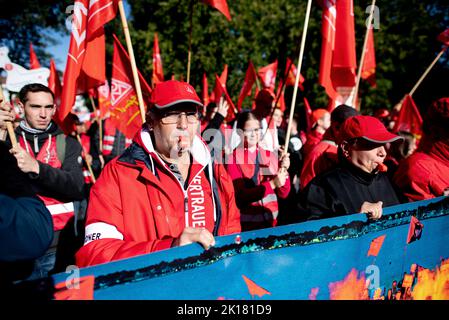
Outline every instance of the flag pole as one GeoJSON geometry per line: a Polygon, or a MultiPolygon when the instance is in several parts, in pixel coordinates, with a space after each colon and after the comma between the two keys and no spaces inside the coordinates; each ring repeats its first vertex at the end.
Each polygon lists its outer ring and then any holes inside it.
{"type": "Polygon", "coordinates": [[[134,81],[139,105],[140,112],[141,114],[142,122],[145,123],[145,111],[140,83],[136,64],[130,35],[127,21],[124,10],[123,1],[121,0],[118,3],[121,18],[122,26],[124,31],[128,52],[130,59],[133,76],[134,81]]]}
{"type": "Polygon", "coordinates": [[[356,104],[357,100],[358,92],[361,76],[362,71],[365,59],[366,50],[368,41],[368,38],[369,32],[372,27],[371,23],[374,15],[375,5],[376,0],[373,0],[372,3],[370,13],[368,20],[368,24],[366,29],[363,47],[357,74],[356,83],[354,91],[353,104],[356,109],[358,109],[356,104]]]}
{"type": "Polygon", "coordinates": [[[444,46],[443,48],[437,56],[426,70],[415,85],[410,92],[409,95],[412,96],[413,94],[419,86],[430,71],[443,54],[448,47],[449,46],[444,46]]]}
{"type": "Polygon", "coordinates": [[[284,155],[287,153],[289,141],[291,133],[293,119],[296,100],[298,88],[299,80],[301,73],[302,63],[305,45],[306,38],[309,19],[310,15],[312,0],[308,0],[306,15],[304,24],[304,28],[302,36],[300,51],[298,61],[298,65],[297,72],[295,80],[294,90],[291,104],[290,111],[288,126],[287,130],[286,135],[283,153],[284,155]]]}
{"type": "MultiPolygon", "coordinates": [[[[16,136],[14,132],[14,128],[12,122],[8,121],[6,121],[6,125],[8,134],[9,135],[12,146],[14,149],[17,145],[17,141],[16,136]]],[[[5,101],[3,93],[3,89],[1,85],[0,86],[0,99],[2,105],[5,101]]]]}
{"type": "MultiPolygon", "coordinates": [[[[91,176],[93,183],[97,182],[96,181],[91,165],[89,164],[85,158],[86,161],[85,161],[88,168],[88,170],[91,176]]],[[[79,134],[77,132],[76,135],[78,141],[82,147],[84,154],[88,154],[84,148],[84,145],[83,147],[82,142],[79,134]]]]}
{"type": "Polygon", "coordinates": [[[194,4],[194,0],[191,0],[190,3],[190,17],[189,36],[189,43],[188,56],[187,75],[187,83],[190,83],[190,74],[191,56],[192,37],[193,23],[193,18],[194,4]]]}
{"type": "Polygon", "coordinates": [[[90,101],[92,105],[95,116],[95,118],[98,124],[99,128],[99,148],[100,154],[103,150],[102,139],[102,121],[101,116],[97,113],[98,109],[96,107],[93,97],[90,95],[89,94],[90,101]]]}

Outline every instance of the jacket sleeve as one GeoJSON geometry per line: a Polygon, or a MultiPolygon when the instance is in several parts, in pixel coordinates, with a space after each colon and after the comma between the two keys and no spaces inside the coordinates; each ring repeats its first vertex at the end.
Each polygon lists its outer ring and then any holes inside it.
{"type": "Polygon", "coordinates": [[[241,232],[240,212],[236,205],[234,187],[231,178],[223,165],[218,165],[218,179],[216,180],[220,182],[220,189],[223,196],[221,199],[226,199],[226,206],[227,210],[226,221],[222,221],[219,230],[219,235],[226,235],[241,232]]]}
{"type": "Polygon", "coordinates": [[[422,165],[418,162],[416,163],[412,163],[407,159],[401,162],[393,178],[393,182],[397,190],[400,190],[403,196],[404,196],[411,201],[418,201],[435,197],[431,190],[429,179],[432,173],[428,169],[427,167],[422,165]]]}
{"type": "Polygon", "coordinates": [[[17,261],[34,259],[43,255],[50,245],[53,238],[53,228],[52,219],[50,213],[45,206],[42,201],[35,197],[26,197],[12,198],[4,194],[0,194],[0,244],[0,261],[17,261]]]}
{"type": "Polygon", "coordinates": [[[66,199],[70,201],[77,200],[82,200],[84,196],[84,179],[82,171],[81,152],[82,149],[80,144],[72,137],[66,137],[66,149],[65,156],[61,169],[54,168],[49,165],[39,162],[39,175],[30,175],[30,178],[35,180],[39,186],[53,194],[55,198],[59,198],[66,199]]]}
{"type": "Polygon", "coordinates": [[[347,212],[343,204],[329,192],[327,190],[326,186],[322,184],[322,182],[315,177],[308,185],[302,194],[301,201],[301,205],[305,210],[306,216],[308,220],[320,219],[324,218],[328,218],[336,215],[336,212],[347,212]]]}
{"type": "Polygon", "coordinates": [[[76,261],[78,266],[83,267],[109,262],[114,260],[123,259],[156,251],[170,248],[174,238],[168,238],[160,240],[138,241],[134,241],[127,238],[124,222],[120,193],[125,191],[119,188],[119,178],[114,167],[116,160],[106,165],[100,177],[91,189],[90,200],[87,212],[87,216],[85,236],[85,245],[76,253],[76,261]]]}

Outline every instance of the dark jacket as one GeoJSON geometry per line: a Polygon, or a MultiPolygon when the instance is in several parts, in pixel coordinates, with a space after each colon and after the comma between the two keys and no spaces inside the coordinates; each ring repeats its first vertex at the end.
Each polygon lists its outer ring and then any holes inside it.
{"type": "MultiPolygon", "coordinates": [[[[76,200],[82,200],[84,196],[84,179],[82,171],[81,144],[74,138],[67,135],[66,139],[65,156],[60,169],[54,168],[47,164],[39,162],[39,174],[29,173],[28,175],[29,181],[33,186],[38,194],[56,199],[62,202],[70,202],[76,200]]],[[[53,122],[46,132],[38,134],[31,134],[18,127],[15,132],[18,139],[23,136],[22,131],[25,135],[25,137],[34,151],[34,140],[37,139],[37,144],[39,151],[50,135],[55,136],[64,134],[60,128],[53,122]]]]}
{"type": "Polygon", "coordinates": [[[354,166],[346,160],[341,160],[339,167],[321,175],[316,176],[309,184],[304,191],[302,201],[302,205],[306,211],[309,219],[317,219],[326,218],[361,212],[360,211],[363,202],[367,201],[373,203],[383,200],[383,208],[401,203],[397,194],[385,173],[374,172],[368,173],[354,166]]]}
{"type": "Polygon", "coordinates": [[[36,197],[27,177],[17,166],[16,159],[8,152],[9,148],[5,143],[0,142],[0,251],[0,287],[6,283],[15,280],[27,278],[33,267],[33,259],[42,255],[49,246],[53,237],[53,227],[51,215],[41,200],[36,197]]]}

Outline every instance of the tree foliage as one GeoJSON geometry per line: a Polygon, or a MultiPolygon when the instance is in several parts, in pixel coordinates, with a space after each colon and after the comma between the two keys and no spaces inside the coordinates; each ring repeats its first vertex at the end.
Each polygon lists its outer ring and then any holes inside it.
{"type": "MultiPolygon", "coordinates": [[[[229,65],[228,90],[235,100],[242,85],[249,58],[257,68],[279,59],[278,78],[283,74],[286,57],[290,57],[297,65],[300,39],[303,29],[307,0],[281,0],[263,1],[243,0],[235,1],[227,0],[233,21],[228,21],[221,13],[199,1],[194,1],[192,40],[191,82],[199,91],[203,72],[207,73],[210,91],[214,81],[214,73],[220,74],[225,63],[229,65]]],[[[410,90],[442,47],[435,37],[449,26],[449,9],[444,1],[397,0],[377,2],[379,9],[380,29],[375,31],[375,42],[377,65],[376,73],[377,87],[373,88],[363,81],[360,87],[363,111],[371,111],[376,108],[384,107],[391,108],[410,90]]],[[[189,41],[189,0],[130,0],[132,19],[132,36],[139,66],[149,79],[151,72],[151,59],[154,31],[158,34],[166,79],[173,74],[178,78],[186,76],[189,41]]],[[[306,47],[302,70],[306,80],[304,93],[315,107],[327,106],[327,96],[318,81],[321,41],[321,7],[314,1],[308,29],[306,47]]],[[[432,100],[447,93],[447,83],[449,72],[448,57],[446,53],[415,95],[418,105],[427,105],[432,100]]],[[[359,61],[365,32],[366,8],[372,2],[354,0],[357,47],[357,61],[359,61]]]]}

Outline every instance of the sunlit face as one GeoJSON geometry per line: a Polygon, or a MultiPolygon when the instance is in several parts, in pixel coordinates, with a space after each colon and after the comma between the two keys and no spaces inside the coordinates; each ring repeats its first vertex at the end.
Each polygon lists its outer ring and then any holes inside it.
{"type": "Polygon", "coordinates": [[[329,112],[328,112],[324,114],[324,116],[317,121],[318,125],[322,127],[325,131],[326,130],[330,127],[331,123],[331,116],[329,112]]]}
{"type": "Polygon", "coordinates": [[[276,127],[280,127],[282,123],[283,117],[283,113],[279,108],[275,108],[273,114],[273,120],[276,127]]]}
{"type": "Polygon", "coordinates": [[[25,121],[28,127],[39,130],[45,130],[49,125],[54,114],[56,110],[54,103],[53,98],[51,94],[47,92],[28,92],[27,97],[25,104],[20,103],[24,110],[25,117],[25,121]]]}
{"type": "Polygon", "coordinates": [[[259,142],[261,135],[261,129],[260,122],[257,120],[247,120],[245,124],[243,130],[243,138],[246,146],[249,148],[255,147],[259,142]]]}
{"type": "Polygon", "coordinates": [[[371,173],[378,167],[379,163],[383,163],[385,159],[387,153],[386,152],[385,145],[368,141],[364,139],[357,139],[354,143],[350,143],[344,142],[342,146],[344,156],[355,166],[361,169],[366,172],[371,173]]]}
{"type": "Polygon", "coordinates": [[[190,152],[194,137],[198,129],[199,122],[197,109],[188,108],[190,109],[186,109],[170,110],[170,117],[173,121],[167,121],[169,117],[164,117],[151,121],[150,125],[153,129],[154,137],[155,150],[159,153],[170,159],[177,159],[186,153],[190,152]],[[196,120],[192,115],[196,110],[196,120]]]}

